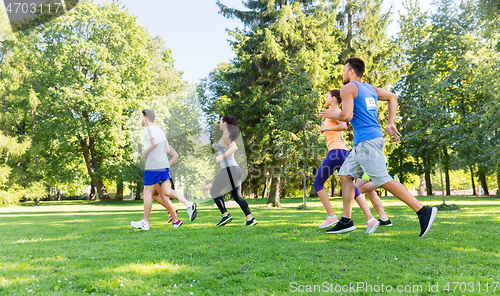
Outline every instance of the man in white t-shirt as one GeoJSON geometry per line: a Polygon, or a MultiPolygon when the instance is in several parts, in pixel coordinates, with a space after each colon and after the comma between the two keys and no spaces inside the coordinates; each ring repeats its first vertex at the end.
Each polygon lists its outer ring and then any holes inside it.
{"type": "MultiPolygon", "coordinates": [[[[159,184],[167,197],[173,198],[185,204],[191,221],[195,219],[197,214],[196,207],[196,203],[189,202],[183,197],[181,193],[171,189],[170,184],[170,168],[168,158],[166,154],[169,152],[169,145],[164,133],[159,127],[154,125],[155,115],[153,110],[147,109],[142,111],[141,123],[145,128],[143,134],[143,148],[142,157],[145,161],[144,184],[144,191],[143,195],[144,201],[144,218],[140,221],[131,221],[131,226],[144,230],[149,230],[149,218],[152,206],[152,196],[155,188],[155,184],[159,184]]],[[[166,204],[169,214],[175,217],[175,209],[169,198],[166,204]]],[[[178,228],[183,222],[178,220],[173,223],[173,228],[178,228]]]]}

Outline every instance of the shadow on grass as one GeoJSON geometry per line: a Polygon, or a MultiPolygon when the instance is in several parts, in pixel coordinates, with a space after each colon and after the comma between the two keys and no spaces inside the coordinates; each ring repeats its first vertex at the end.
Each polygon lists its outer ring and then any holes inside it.
{"type": "MultiPolygon", "coordinates": [[[[142,204],[144,202],[141,200],[101,200],[91,201],[81,200],[65,200],[61,201],[40,201],[40,204],[36,207],[55,206],[72,206],[70,205],[78,206],[85,205],[100,206],[104,207],[109,206],[133,206],[138,204],[142,204]]],[[[24,207],[35,207],[35,206],[35,202],[31,201],[22,202],[17,205],[24,207]]]]}
{"type": "MultiPolygon", "coordinates": [[[[125,206],[136,206],[143,203],[143,200],[99,200],[95,201],[75,200],[67,200],[63,201],[41,201],[38,207],[51,206],[71,206],[90,205],[98,207],[125,206]]],[[[445,196],[446,203],[451,203],[454,201],[500,201],[500,196],[445,196]]],[[[416,196],[417,199],[422,202],[429,202],[431,201],[442,202],[442,196],[432,195],[434,196],[416,196]]],[[[302,204],[303,202],[302,196],[299,198],[285,198],[280,200],[281,204],[285,205],[292,204],[302,204]]],[[[251,205],[266,205],[268,200],[266,199],[245,199],[251,205]]],[[[22,207],[35,207],[35,203],[31,201],[19,203],[18,205],[22,207]]],[[[398,201],[400,200],[393,196],[381,196],[382,201],[398,201]]],[[[313,202],[320,203],[319,197],[307,198],[307,202],[313,202]]],[[[331,202],[341,202],[343,198],[339,197],[331,197],[331,202]]],[[[212,202],[205,199],[199,201],[203,203],[212,202]]],[[[224,200],[228,201],[232,199],[227,198],[224,200]]]]}

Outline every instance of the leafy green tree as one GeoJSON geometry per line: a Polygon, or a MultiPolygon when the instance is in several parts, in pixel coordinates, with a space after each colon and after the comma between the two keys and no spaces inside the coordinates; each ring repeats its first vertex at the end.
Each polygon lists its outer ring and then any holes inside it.
{"type": "Polygon", "coordinates": [[[480,17],[483,25],[485,25],[487,29],[486,30],[487,35],[493,35],[497,32],[500,27],[500,18],[498,14],[500,10],[500,0],[478,0],[469,2],[476,8],[475,10],[480,17]]]}
{"type": "Polygon", "coordinates": [[[456,141],[454,134],[459,118],[456,114],[459,102],[456,98],[461,97],[463,88],[468,84],[467,75],[456,70],[457,65],[464,62],[467,58],[467,51],[473,48],[468,28],[471,24],[463,21],[465,13],[454,5],[452,1],[444,0],[439,2],[437,11],[429,16],[419,11],[418,3],[407,3],[407,9],[410,13],[406,16],[401,16],[401,26],[400,41],[406,53],[408,62],[407,73],[395,87],[400,92],[401,112],[406,145],[413,156],[422,159],[422,171],[424,172],[428,195],[432,195],[431,173],[437,160],[438,149],[443,152],[443,162],[445,171],[447,192],[449,193],[449,180],[450,158],[448,150],[456,141]]]}
{"type": "MultiPolygon", "coordinates": [[[[230,65],[222,65],[211,75],[210,80],[203,81],[199,93],[206,111],[213,114],[234,114],[238,119],[248,147],[252,147],[249,157],[254,160],[251,171],[256,172],[258,176],[263,175],[273,180],[271,187],[274,194],[270,202],[278,206],[281,179],[281,168],[285,163],[280,154],[281,148],[273,144],[281,139],[273,131],[276,114],[279,110],[283,93],[281,81],[291,74],[291,69],[295,67],[300,71],[307,73],[307,79],[313,81],[313,85],[324,85],[331,76],[331,69],[336,68],[337,58],[329,52],[340,49],[331,30],[335,28],[327,23],[333,20],[330,10],[323,12],[304,2],[289,3],[285,1],[248,1],[247,6],[251,11],[243,12],[228,8],[219,3],[222,13],[229,17],[236,17],[243,21],[248,30],[244,31],[236,30],[230,33],[237,41],[232,44],[238,58],[230,65]]],[[[250,177],[250,181],[258,181],[259,177],[250,177]]],[[[265,179],[265,185],[270,183],[265,179]]]]}
{"type": "Polygon", "coordinates": [[[16,37],[2,42],[2,56],[9,61],[2,64],[2,73],[9,70],[16,75],[9,76],[10,82],[3,81],[2,96],[10,109],[4,103],[3,130],[14,130],[18,134],[32,139],[32,144],[25,170],[33,172],[34,180],[43,180],[47,184],[69,184],[78,179],[81,185],[90,181],[102,198],[108,198],[105,182],[112,180],[120,184],[124,181],[136,181],[139,187],[139,170],[134,168],[127,136],[127,122],[133,111],[154,98],[166,95],[183,87],[181,81],[181,73],[174,68],[171,53],[159,38],[151,38],[144,28],[138,25],[136,19],[115,2],[98,5],[89,1],[83,1],[65,16],[22,33],[17,33],[16,37]],[[83,162],[88,178],[79,178],[83,162]]]}
{"type": "Polygon", "coordinates": [[[498,167],[498,158],[494,158],[498,141],[497,116],[492,110],[499,109],[496,99],[496,84],[492,84],[497,74],[493,69],[498,65],[496,43],[491,41],[491,33],[484,29],[473,1],[466,1],[459,5],[449,0],[443,0],[436,3],[438,9],[429,15],[419,12],[418,3],[407,2],[409,14],[401,16],[401,31],[399,39],[402,45],[407,63],[404,77],[395,87],[400,93],[401,109],[405,146],[400,147],[408,150],[411,155],[422,160],[428,194],[432,194],[430,175],[437,160],[436,154],[440,151],[443,157],[442,162],[445,171],[446,191],[450,195],[450,169],[468,169],[473,176],[473,166],[477,166],[480,182],[487,193],[487,175],[498,167]]]}
{"type": "MultiPolygon", "coordinates": [[[[236,18],[244,23],[244,30],[237,29],[228,33],[235,39],[232,45],[237,57],[229,64],[222,64],[198,85],[198,94],[205,112],[212,119],[215,114],[232,114],[239,118],[251,159],[249,188],[264,188],[264,194],[271,188],[270,203],[278,207],[279,194],[284,195],[283,189],[296,187],[297,182],[302,183],[304,166],[319,166],[321,160],[310,152],[304,161],[286,155],[303,148],[313,150],[316,146],[322,146],[318,140],[320,121],[317,114],[322,104],[322,97],[330,89],[342,86],[340,78],[344,58],[352,54],[365,58],[372,69],[367,76],[369,82],[384,87],[393,80],[397,71],[392,69],[388,54],[394,55],[393,48],[384,31],[387,25],[387,15],[380,16],[380,1],[365,1],[356,12],[356,33],[351,37],[352,47],[348,48],[343,26],[338,17],[339,6],[337,2],[291,1],[267,1],[244,1],[248,10],[242,11],[229,8],[218,2],[222,14],[230,18],[236,18]],[[283,175],[284,167],[297,169],[301,173],[283,175]],[[369,20],[363,22],[363,16],[369,20]]],[[[310,170],[306,175],[308,180],[314,176],[314,170],[310,170]]]]}

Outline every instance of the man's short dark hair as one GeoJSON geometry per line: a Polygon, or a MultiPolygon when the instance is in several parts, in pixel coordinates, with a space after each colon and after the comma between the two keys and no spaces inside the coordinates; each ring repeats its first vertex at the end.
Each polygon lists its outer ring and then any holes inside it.
{"type": "Polygon", "coordinates": [[[358,58],[353,57],[351,58],[346,59],[344,65],[350,64],[349,65],[349,67],[354,70],[357,76],[361,78],[362,78],[363,75],[365,71],[365,65],[364,61],[358,58]]]}
{"type": "Polygon", "coordinates": [[[143,111],[142,109],[142,114],[147,118],[150,123],[153,123],[155,119],[155,114],[153,110],[149,109],[144,109],[143,111]]]}

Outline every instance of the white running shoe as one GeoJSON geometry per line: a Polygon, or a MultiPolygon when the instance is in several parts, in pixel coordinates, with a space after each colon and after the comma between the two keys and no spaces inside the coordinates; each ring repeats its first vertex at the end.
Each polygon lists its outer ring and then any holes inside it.
{"type": "Polygon", "coordinates": [[[323,224],[319,225],[319,228],[326,228],[335,225],[339,220],[335,214],[333,217],[328,216],[323,224]]]}
{"type": "Polygon", "coordinates": [[[143,230],[149,230],[149,223],[147,223],[142,220],[140,221],[131,221],[131,225],[135,228],[137,228],[143,230]]]}
{"type": "Polygon", "coordinates": [[[380,224],[380,222],[374,218],[367,222],[367,228],[365,233],[368,234],[373,234],[377,229],[380,224]]]}
{"type": "Polygon", "coordinates": [[[193,221],[197,216],[196,203],[192,202],[189,202],[187,208],[187,212],[189,216],[190,221],[193,221]]]}

